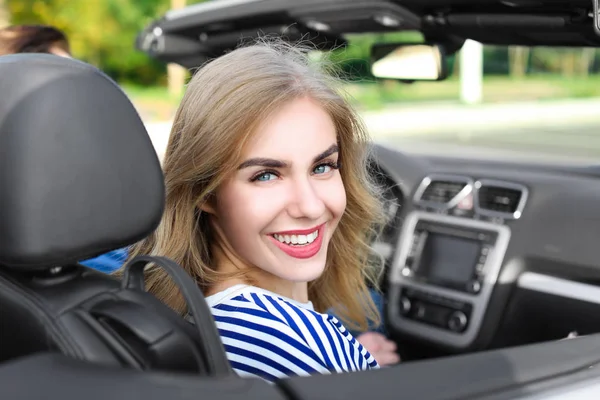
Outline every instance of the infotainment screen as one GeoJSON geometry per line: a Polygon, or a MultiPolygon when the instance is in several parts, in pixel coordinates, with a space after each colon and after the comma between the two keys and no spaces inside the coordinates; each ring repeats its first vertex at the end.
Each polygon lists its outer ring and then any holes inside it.
{"type": "Polygon", "coordinates": [[[429,232],[422,252],[417,274],[425,278],[432,283],[445,283],[454,286],[462,286],[471,280],[480,254],[482,242],[477,240],[438,233],[429,232]]]}

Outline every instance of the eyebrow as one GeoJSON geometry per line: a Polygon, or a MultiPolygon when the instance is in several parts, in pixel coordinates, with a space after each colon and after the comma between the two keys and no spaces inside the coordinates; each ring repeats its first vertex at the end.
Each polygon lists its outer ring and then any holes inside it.
{"type": "MultiPolygon", "coordinates": [[[[271,168],[284,168],[288,166],[288,163],[278,160],[267,158],[254,158],[246,160],[239,165],[238,170],[253,166],[257,166],[271,168]]],[[[326,150],[319,154],[313,159],[313,163],[320,161],[338,152],[339,152],[339,147],[337,144],[333,144],[326,150]]]]}

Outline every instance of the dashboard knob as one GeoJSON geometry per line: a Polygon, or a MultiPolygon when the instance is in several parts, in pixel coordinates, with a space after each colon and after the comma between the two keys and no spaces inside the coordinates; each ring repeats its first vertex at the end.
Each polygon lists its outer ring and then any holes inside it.
{"type": "Polygon", "coordinates": [[[450,316],[447,323],[449,329],[455,332],[462,332],[466,327],[468,321],[467,317],[464,312],[460,311],[454,311],[450,316]]]}
{"type": "Polygon", "coordinates": [[[470,292],[476,294],[480,292],[481,290],[481,284],[479,281],[475,280],[469,284],[469,288],[468,288],[470,292]]]}
{"type": "Polygon", "coordinates": [[[409,313],[412,307],[412,304],[409,298],[404,296],[402,296],[400,300],[400,310],[401,314],[405,315],[409,313]]]}

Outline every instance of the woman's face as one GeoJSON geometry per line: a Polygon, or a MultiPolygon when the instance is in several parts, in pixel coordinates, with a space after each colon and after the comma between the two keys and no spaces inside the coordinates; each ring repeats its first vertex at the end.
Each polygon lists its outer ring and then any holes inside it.
{"type": "Polygon", "coordinates": [[[260,268],[259,284],[268,289],[291,295],[306,288],[306,283],[320,277],[325,267],[329,242],[346,207],[345,189],[338,169],[338,152],[336,131],[332,119],[319,105],[306,97],[291,102],[280,110],[260,128],[244,150],[241,164],[237,165],[234,176],[217,190],[214,208],[210,210],[213,214],[213,222],[222,239],[221,245],[230,266],[245,267],[251,265],[260,268]]]}

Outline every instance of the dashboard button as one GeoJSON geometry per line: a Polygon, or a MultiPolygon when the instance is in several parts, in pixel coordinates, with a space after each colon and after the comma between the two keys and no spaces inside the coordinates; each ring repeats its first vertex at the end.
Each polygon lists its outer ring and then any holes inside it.
{"type": "Polygon", "coordinates": [[[412,305],[412,304],[409,298],[404,296],[400,298],[400,310],[401,314],[406,315],[411,311],[412,305]]]}
{"type": "Polygon", "coordinates": [[[473,280],[475,281],[471,281],[468,285],[468,288],[469,292],[474,293],[479,293],[481,290],[481,283],[477,280],[473,280]]]}
{"type": "Polygon", "coordinates": [[[450,316],[448,320],[448,328],[455,332],[462,332],[466,328],[468,320],[466,314],[461,311],[454,311],[450,316]]]}

